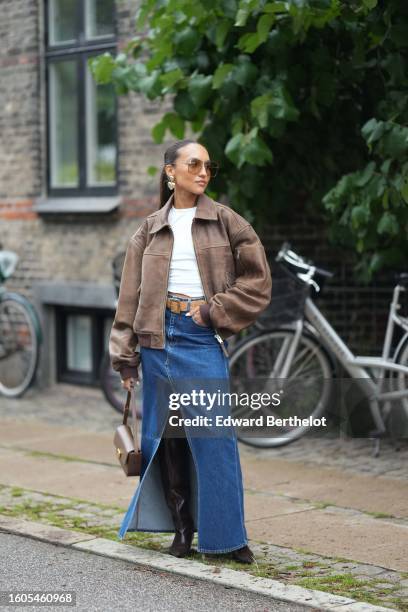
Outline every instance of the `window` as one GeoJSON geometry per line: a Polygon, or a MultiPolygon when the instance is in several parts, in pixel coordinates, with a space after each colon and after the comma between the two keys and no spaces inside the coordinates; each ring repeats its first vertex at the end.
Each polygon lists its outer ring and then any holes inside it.
{"type": "Polygon", "coordinates": [[[86,62],[90,57],[108,51],[116,53],[114,0],[47,0],[46,5],[46,67],[48,134],[48,193],[53,196],[91,196],[115,194],[117,185],[117,101],[113,86],[109,84],[96,84],[86,62]]]}
{"type": "Polygon", "coordinates": [[[99,369],[104,354],[108,349],[109,336],[113,321],[112,313],[100,309],[96,310],[70,307],[57,307],[56,312],[56,333],[57,381],[99,386],[99,369]]]}

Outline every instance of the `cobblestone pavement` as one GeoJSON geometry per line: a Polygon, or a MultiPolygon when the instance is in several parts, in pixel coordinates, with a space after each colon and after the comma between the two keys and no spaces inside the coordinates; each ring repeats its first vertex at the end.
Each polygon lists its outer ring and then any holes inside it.
{"type": "MultiPolygon", "coordinates": [[[[353,562],[338,558],[331,558],[264,543],[251,541],[251,545],[257,560],[257,564],[249,567],[226,560],[226,556],[204,555],[194,550],[190,558],[213,564],[217,564],[248,572],[256,576],[272,578],[287,583],[346,596],[351,598],[397,610],[408,610],[408,573],[387,570],[381,567],[353,562]]],[[[8,516],[17,516],[22,519],[33,520],[110,539],[117,540],[117,533],[124,511],[115,507],[89,503],[84,501],[44,494],[25,489],[0,485],[0,514],[8,516]]],[[[158,533],[128,532],[124,543],[164,552],[171,542],[174,534],[158,533]]],[[[193,547],[197,545],[196,534],[193,543],[193,547]]]]}
{"type": "MultiPolygon", "coordinates": [[[[376,475],[385,475],[390,478],[408,480],[408,438],[400,441],[400,450],[396,451],[394,447],[388,439],[381,441],[380,457],[372,457],[372,441],[366,438],[330,439],[313,437],[302,438],[294,443],[277,449],[259,449],[241,444],[239,452],[268,457],[299,461],[305,464],[339,468],[356,473],[376,475]]],[[[113,432],[120,420],[120,414],[112,409],[99,389],[66,384],[57,384],[45,390],[30,389],[23,398],[17,400],[4,398],[0,398],[0,418],[14,418],[18,415],[18,419],[39,419],[54,425],[58,424],[83,428],[87,431],[104,432],[113,432]]]]}
{"type": "Polygon", "coordinates": [[[372,441],[366,438],[328,439],[319,439],[315,438],[303,438],[290,445],[275,449],[257,449],[246,447],[247,452],[257,455],[261,455],[264,459],[270,457],[302,462],[307,465],[321,465],[338,468],[356,473],[383,476],[408,481],[408,439],[400,441],[399,450],[387,439],[381,441],[380,453],[379,457],[372,457],[372,441]]]}

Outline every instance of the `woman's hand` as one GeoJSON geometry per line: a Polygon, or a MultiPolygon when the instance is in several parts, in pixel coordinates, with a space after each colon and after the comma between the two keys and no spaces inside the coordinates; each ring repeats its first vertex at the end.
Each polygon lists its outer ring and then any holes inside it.
{"type": "Polygon", "coordinates": [[[135,383],[135,381],[138,386],[139,384],[139,380],[132,377],[127,378],[122,380],[122,385],[127,391],[131,391],[134,387],[135,383]]]}
{"type": "Polygon", "coordinates": [[[199,306],[193,306],[191,303],[190,307],[190,311],[186,314],[186,316],[190,316],[193,318],[194,322],[205,327],[209,327],[208,326],[202,319],[199,306]]]}

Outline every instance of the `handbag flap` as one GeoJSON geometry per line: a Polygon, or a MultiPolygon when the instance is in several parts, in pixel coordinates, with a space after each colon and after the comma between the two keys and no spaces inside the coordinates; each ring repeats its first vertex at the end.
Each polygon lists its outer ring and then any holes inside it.
{"type": "Polygon", "coordinates": [[[130,426],[122,424],[121,423],[116,430],[114,437],[114,445],[121,450],[127,454],[135,450],[135,446],[133,437],[130,426]]]}

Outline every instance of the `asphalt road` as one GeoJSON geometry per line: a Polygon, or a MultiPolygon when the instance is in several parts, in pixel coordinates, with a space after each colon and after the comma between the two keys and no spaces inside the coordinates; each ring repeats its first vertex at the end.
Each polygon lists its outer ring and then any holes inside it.
{"type": "Polygon", "coordinates": [[[289,612],[303,612],[311,609],[274,600],[270,598],[200,580],[196,580],[108,558],[7,533],[0,532],[0,591],[74,591],[76,595],[76,606],[56,605],[0,605],[0,610],[56,610],[60,612],[74,610],[102,612],[115,610],[152,612],[171,611],[218,612],[245,610],[256,612],[282,611],[289,612]]]}

